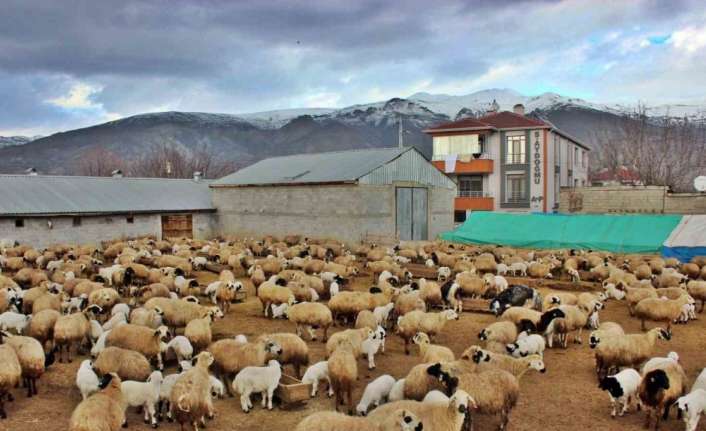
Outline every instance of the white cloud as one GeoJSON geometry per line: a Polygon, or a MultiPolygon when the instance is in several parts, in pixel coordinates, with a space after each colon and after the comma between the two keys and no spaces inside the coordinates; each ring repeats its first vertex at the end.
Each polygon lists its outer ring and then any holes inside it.
{"type": "Polygon", "coordinates": [[[688,54],[693,54],[706,47],[706,25],[701,27],[688,27],[674,32],[671,38],[673,44],[676,49],[684,51],[688,54]]]}
{"type": "Polygon", "coordinates": [[[66,109],[99,109],[103,106],[94,102],[91,98],[93,95],[102,91],[102,87],[80,82],[77,82],[72,86],[67,95],[52,99],[47,100],[47,102],[56,106],[66,109]]]}
{"type": "Polygon", "coordinates": [[[318,93],[311,94],[304,96],[304,103],[305,107],[309,108],[326,107],[337,107],[339,104],[341,99],[341,95],[337,93],[333,92],[320,92],[318,93]]]}

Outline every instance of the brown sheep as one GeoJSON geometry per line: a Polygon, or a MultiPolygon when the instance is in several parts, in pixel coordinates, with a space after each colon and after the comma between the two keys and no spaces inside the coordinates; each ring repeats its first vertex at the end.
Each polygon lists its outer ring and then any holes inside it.
{"type": "Polygon", "coordinates": [[[208,371],[214,360],[213,356],[208,352],[201,352],[196,358],[196,365],[179,377],[170,394],[170,418],[174,418],[183,427],[186,422],[193,426],[194,430],[198,430],[198,422],[200,421],[205,426],[203,420],[207,416],[211,419],[214,415],[214,411],[211,399],[211,388],[208,371]]]}
{"type": "Polygon", "coordinates": [[[328,360],[329,375],[335,396],[335,410],[338,411],[338,406],[344,404],[344,398],[347,396],[348,414],[353,414],[353,404],[352,393],[354,384],[358,378],[357,357],[353,351],[353,346],[348,342],[344,342],[333,352],[328,360]]]}
{"type": "Polygon", "coordinates": [[[81,401],[72,413],[69,424],[69,431],[93,431],[97,430],[106,431],[118,431],[126,422],[126,413],[127,404],[121,389],[121,380],[119,376],[111,373],[105,376],[101,381],[99,385],[100,391],[81,401]]]}
{"type": "Polygon", "coordinates": [[[149,361],[142,354],[138,352],[117,347],[106,347],[98,356],[94,362],[93,366],[99,376],[104,376],[110,373],[116,373],[122,380],[146,381],[152,371],[149,361]]]}
{"type": "Polygon", "coordinates": [[[18,358],[13,347],[6,345],[0,345],[0,419],[6,419],[7,415],[4,406],[5,398],[10,398],[10,389],[14,388],[19,384],[22,374],[22,369],[18,358]]]}

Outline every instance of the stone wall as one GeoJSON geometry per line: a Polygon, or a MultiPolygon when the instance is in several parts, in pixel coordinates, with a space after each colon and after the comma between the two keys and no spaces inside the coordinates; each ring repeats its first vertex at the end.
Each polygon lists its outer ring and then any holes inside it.
{"type": "Polygon", "coordinates": [[[607,187],[561,188],[560,213],[613,213],[676,214],[706,214],[706,194],[690,193],[668,193],[666,188],[657,186],[634,187],[606,186],[607,187]]]}

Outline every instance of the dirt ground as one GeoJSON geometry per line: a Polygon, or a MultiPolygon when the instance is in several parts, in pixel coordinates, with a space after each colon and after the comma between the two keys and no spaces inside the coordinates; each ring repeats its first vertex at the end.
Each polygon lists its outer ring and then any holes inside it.
{"type": "MultiPolygon", "coordinates": [[[[592,352],[586,344],[587,335],[584,331],[584,345],[572,345],[566,350],[554,348],[545,352],[546,374],[529,372],[522,379],[519,403],[510,416],[509,431],[589,429],[596,430],[641,430],[645,413],[630,412],[626,417],[611,419],[608,395],[597,388],[592,352]]],[[[0,430],[33,430],[50,431],[67,429],[70,414],[81,399],[74,382],[80,359],[74,359],[73,364],[55,364],[38,382],[38,397],[28,399],[20,388],[14,391],[15,402],[7,404],[8,419],[0,422],[0,430]]],[[[321,389],[317,398],[311,400],[304,406],[289,410],[276,408],[272,411],[263,410],[256,401],[254,411],[246,415],[242,412],[236,398],[226,398],[215,402],[216,418],[207,424],[209,430],[292,430],[299,421],[313,412],[334,409],[333,400],[326,397],[321,389]]],[[[674,325],[674,338],[669,342],[659,340],[656,355],[663,356],[670,350],[678,352],[691,383],[706,364],[706,325],[702,314],[688,325],[674,325]]],[[[226,318],[215,323],[214,334],[217,338],[243,333],[250,338],[266,332],[294,332],[294,325],[284,320],[273,321],[262,317],[260,302],[250,295],[244,303],[234,305],[226,318]]],[[[404,377],[410,368],[420,362],[413,349],[411,356],[405,356],[401,339],[393,334],[388,334],[386,353],[376,357],[377,370],[367,371],[367,362],[361,359],[359,363],[360,380],[354,394],[356,404],[366,384],[381,374],[390,374],[396,378],[404,377]]],[[[477,334],[484,327],[496,320],[491,314],[463,313],[460,320],[449,323],[435,342],[449,346],[458,356],[468,346],[478,343],[477,334]]],[[[601,314],[601,321],[616,321],[623,325],[627,332],[639,332],[639,322],[629,317],[625,305],[612,300],[601,314]]],[[[477,431],[496,429],[497,418],[476,415],[474,420],[477,431]]],[[[142,423],[142,416],[132,409],[128,415],[130,430],[146,430],[150,428],[142,423]]],[[[312,363],[324,359],[324,345],[319,341],[309,343],[312,363]]],[[[685,426],[672,415],[670,420],[662,424],[662,430],[683,430],[685,426]]],[[[354,289],[367,289],[371,284],[371,277],[358,277],[353,284],[354,289]]],[[[202,285],[217,276],[210,273],[202,273],[198,275],[202,285]]],[[[160,428],[170,430],[180,429],[176,423],[161,422],[160,428]]],[[[697,429],[706,430],[705,420],[697,429]]],[[[174,372],[171,365],[166,373],[174,372]]],[[[252,295],[252,286],[246,281],[252,295]]]]}

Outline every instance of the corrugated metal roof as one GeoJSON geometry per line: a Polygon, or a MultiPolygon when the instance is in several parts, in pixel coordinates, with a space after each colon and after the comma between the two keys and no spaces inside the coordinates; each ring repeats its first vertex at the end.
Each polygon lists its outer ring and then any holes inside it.
{"type": "Polygon", "coordinates": [[[221,186],[272,185],[297,184],[332,183],[354,182],[377,168],[393,160],[402,154],[413,149],[413,147],[399,148],[368,149],[296,155],[268,158],[261,161],[212,183],[214,187],[221,186]]]}
{"type": "Polygon", "coordinates": [[[456,183],[438,169],[432,164],[420,153],[416,151],[409,151],[402,154],[397,158],[392,161],[381,166],[359,179],[360,184],[371,184],[382,185],[391,184],[398,181],[406,181],[428,186],[439,187],[450,189],[456,189],[456,183]]]}
{"type": "Polygon", "coordinates": [[[198,182],[186,179],[129,178],[62,176],[0,175],[0,216],[17,215],[37,215],[123,213],[200,211],[213,210],[208,186],[210,182],[203,180],[198,182]]]}

